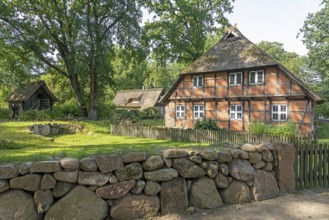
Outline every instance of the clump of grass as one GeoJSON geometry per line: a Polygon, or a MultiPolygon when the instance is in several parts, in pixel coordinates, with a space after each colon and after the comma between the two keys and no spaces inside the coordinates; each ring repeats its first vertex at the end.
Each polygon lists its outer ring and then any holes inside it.
{"type": "Polygon", "coordinates": [[[0,140],[0,149],[12,150],[15,149],[22,149],[22,146],[20,146],[16,143],[14,141],[0,140]]]}

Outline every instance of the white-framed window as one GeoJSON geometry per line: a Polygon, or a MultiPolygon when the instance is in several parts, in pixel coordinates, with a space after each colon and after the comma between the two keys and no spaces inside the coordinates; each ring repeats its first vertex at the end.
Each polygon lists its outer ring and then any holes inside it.
{"type": "Polygon", "coordinates": [[[262,70],[259,70],[255,71],[250,71],[249,74],[249,84],[262,84],[264,81],[264,71],[262,70]]]}
{"type": "Polygon", "coordinates": [[[230,105],[230,118],[233,119],[239,120],[242,119],[243,112],[242,105],[230,105]]]}
{"type": "Polygon", "coordinates": [[[272,106],[271,117],[272,121],[287,121],[288,117],[287,118],[288,114],[288,109],[286,104],[273,104],[272,106]]]}
{"type": "Polygon", "coordinates": [[[202,87],[203,85],[203,76],[202,75],[200,76],[193,76],[192,80],[193,78],[193,87],[202,87]]]}
{"type": "Polygon", "coordinates": [[[194,117],[195,118],[203,118],[204,116],[204,105],[194,105],[193,109],[194,117]]]}
{"type": "Polygon", "coordinates": [[[242,72],[232,72],[234,73],[230,73],[229,76],[229,84],[232,85],[241,85],[242,83],[242,72]]]}
{"type": "Polygon", "coordinates": [[[185,118],[185,106],[183,105],[177,105],[176,108],[176,118],[185,118]]]}

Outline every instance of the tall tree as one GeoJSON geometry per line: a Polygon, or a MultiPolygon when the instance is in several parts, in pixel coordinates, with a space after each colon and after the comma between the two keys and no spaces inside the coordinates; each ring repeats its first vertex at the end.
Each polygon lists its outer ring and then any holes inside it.
{"type": "Polygon", "coordinates": [[[114,44],[123,46],[127,49],[135,47],[141,34],[139,23],[142,15],[140,2],[135,0],[120,1],[110,0],[56,0],[52,1],[34,0],[4,0],[0,2],[0,24],[1,38],[6,44],[32,52],[39,62],[55,71],[55,72],[64,76],[68,79],[73,90],[82,116],[97,119],[97,104],[100,93],[107,83],[111,83],[111,67],[108,61],[112,59],[112,49],[114,44]],[[89,102],[89,113],[87,106],[89,102]]]}
{"type": "MultiPolygon", "coordinates": [[[[322,8],[317,12],[308,14],[303,26],[300,30],[300,34],[302,35],[304,44],[305,44],[308,50],[309,64],[314,71],[320,75],[320,81],[315,88],[324,98],[329,99],[329,35],[329,0],[322,0],[322,8]]],[[[323,115],[329,118],[329,103],[327,102],[317,108],[318,115],[323,115]]]]}
{"type": "Polygon", "coordinates": [[[153,51],[156,56],[156,60],[161,61],[165,65],[168,60],[187,64],[195,60],[204,53],[206,40],[211,35],[216,33],[221,28],[227,24],[228,22],[224,14],[232,11],[232,0],[154,0],[149,2],[148,6],[150,14],[154,16],[154,21],[145,23],[145,30],[148,36],[153,51]]]}

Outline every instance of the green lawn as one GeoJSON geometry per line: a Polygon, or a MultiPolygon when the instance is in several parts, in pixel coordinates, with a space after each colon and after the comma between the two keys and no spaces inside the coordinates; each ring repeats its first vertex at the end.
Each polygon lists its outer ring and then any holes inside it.
{"type": "Polygon", "coordinates": [[[321,143],[329,143],[329,123],[317,123],[316,126],[317,126],[316,131],[316,137],[318,142],[321,143]]]}
{"type": "MultiPolygon", "coordinates": [[[[134,151],[145,151],[148,153],[156,153],[162,148],[180,147],[181,148],[193,146],[205,146],[205,144],[186,143],[161,140],[134,138],[123,137],[117,136],[113,136],[108,133],[108,126],[101,123],[82,123],[86,126],[86,130],[83,134],[67,135],[62,135],[53,137],[53,142],[50,138],[32,134],[28,131],[28,126],[33,124],[33,122],[9,122],[5,123],[0,123],[0,162],[15,161],[32,161],[45,159],[60,154],[73,157],[81,158],[88,155],[99,154],[134,151]]],[[[40,122],[43,124],[47,122],[40,122]]]]}

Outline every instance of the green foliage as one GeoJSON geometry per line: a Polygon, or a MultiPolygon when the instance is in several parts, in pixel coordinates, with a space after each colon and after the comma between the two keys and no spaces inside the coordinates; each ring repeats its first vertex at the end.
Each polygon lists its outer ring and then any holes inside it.
{"type": "Polygon", "coordinates": [[[160,119],[162,117],[159,110],[157,108],[151,107],[149,108],[147,108],[143,110],[139,113],[141,119],[160,119]]]}
{"type": "Polygon", "coordinates": [[[4,108],[0,107],[0,119],[9,119],[9,112],[8,108],[4,108]]]}
{"type": "Polygon", "coordinates": [[[18,120],[27,121],[40,121],[49,120],[53,119],[53,115],[51,114],[49,110],[43,110],[39,111],[35,110],[28,110],[23,112],[18,116],[18,120]]]}
{"type": "Polygon", "coordinates": [[[156,60],[161,61],[163,65],[169,60],[187,64],[196,60],[199,56],[203,54],[207,37],[217,32],[219,27],[225,26],[228,22],[224,14],[232,11],[232,0],[203,0],[199,1],[171,0],[156,0],[154,1],[149,1],[147,5],[150,12],[153,14],[155,18],[153,22],[146,22],[144,29],[148,39],[156,56],[156,60]]]}
{"type": "Polygon", "coordinates": [[[195,123],[194,127],[195,129],[210,130],[220,130],[220,129],[217,125],[215,121],[211,119],[205,119],[203,120],[199,120],[195,123]]]}
{"type": "Polygon", "coordinates": [[[140,113],[138,110],[116,109],[113,109],[109,114],[110,117],[108,118],[110,122],[115,124],[127,122],[135,123],[139,120],[140,116],[139,117],[140,113]]]}
{"type": "Polygon", "coordinates": [[[294,136],[298,134],[298,131],[294,123],[290,122],[288,122],[284,124],[263,124],[265,123],[260,121],[250,122],[248,132],[252,133],[253,134],[260,134],[277,135],[281,135],[294,136]]]}

